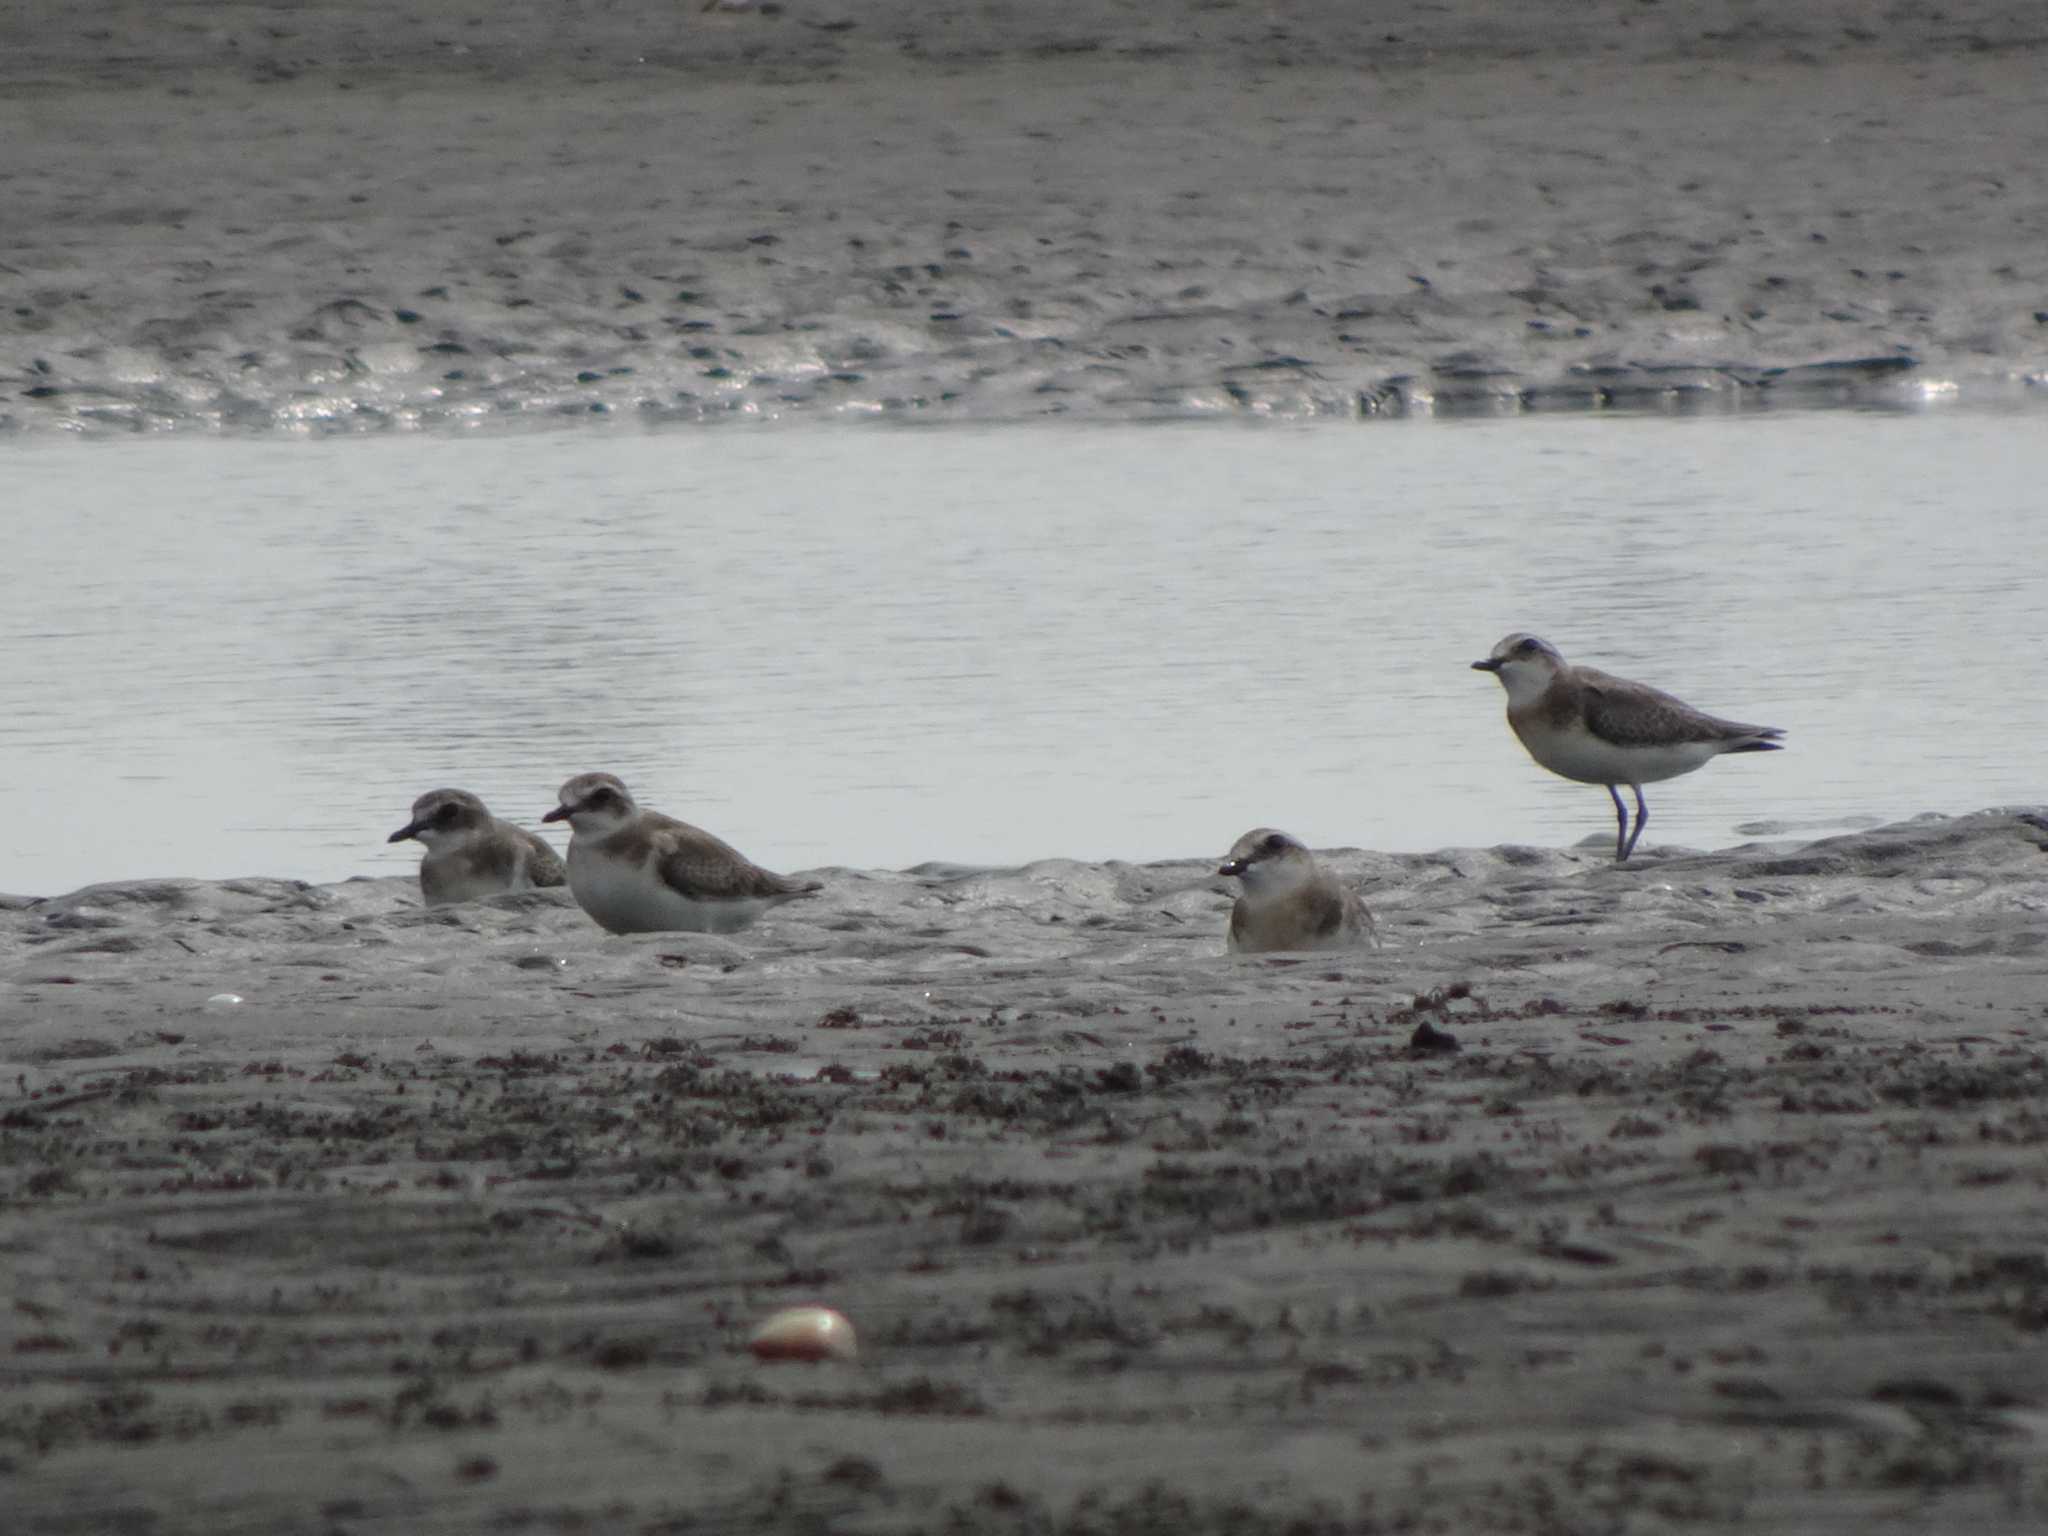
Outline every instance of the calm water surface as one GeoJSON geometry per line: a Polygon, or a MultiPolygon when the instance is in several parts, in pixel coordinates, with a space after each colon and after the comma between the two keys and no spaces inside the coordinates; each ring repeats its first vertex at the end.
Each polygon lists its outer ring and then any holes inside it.
{"type": "Polygon", "coordinates": [[[2048,711],[2035,673],[2048,627],[2048,435],[2037,416],[1812,416],[1693,421],[1532,420],[1387,426],[705,430],[295,442],[198,440],[10,446],[1,519],[13,555],[0,617],[1,890],[50,892],[116,876],[268,874],[324,879],[410,869],[417,851],[383,844],[419,790],[456,783],[531,824],[572,771],[614,769],[650,804],[704,824],[775,867],[1217,855],[1247,826],[1272,822],[1313,842],[1398,849],[1612,837],[1607,796],[1536,770],[1507,732],[1498,684],[1467,666],[1512,628],[1539,631],[1572,657],[1659,684],[1710,710],[1789,729],[1790,751],[1728,760],[1650,791],[1649,844],[1724,845],[1762,821],[1804,830],[2048,798],[2048,711]]]}

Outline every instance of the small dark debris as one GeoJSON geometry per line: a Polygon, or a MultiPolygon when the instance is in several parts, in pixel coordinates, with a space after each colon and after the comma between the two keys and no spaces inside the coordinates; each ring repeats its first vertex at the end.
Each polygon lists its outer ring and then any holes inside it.
{"type": "Polygon", "coordinates": [[[1878,1384],[1872,1391],[1872,1401],[1910,1407],[1924,1407],[1955,1410],[1966,1406],[1962,1394],[1947,1384],[1924,1379],[1901,1379],[1878,1384]]]}
{"type": "Polygon", "coordinates": [[[651,1341],[644,1339],[611,1339],[598,1345],[592,1355],[592,1362],[601,1369],[616,1370],[636,1368],[646,1364],[653,1358],[654,1348],[651,1341]]]}
{"type": "Polygon", "coordinates": [[[1701,1146],[1693,1156],[1705,1172],[1715,1174],[1754,1174],[1759,1166],[1755,1150],[1730,1144],[1721,1143],[1701,1146]]]}
{"type": "Polygon", "coordinates": [[[1419,1022],[1410,1038],[1409,1047],[1410,1054],[1436,1054],[1458,1052],[1462,1046],[1455,1036],[1434,1026],[1431,1022],[1425,1019],[1419,1022]]]}
{"type": "Polygon", "coordinates": [[[863,1492],[872,1492],[886,1485],[886,1478],[877,1464],[863,1457],[849,1455],[835,1462],[822,1473],[822,1480],[842,1484],[863,1492]]]}

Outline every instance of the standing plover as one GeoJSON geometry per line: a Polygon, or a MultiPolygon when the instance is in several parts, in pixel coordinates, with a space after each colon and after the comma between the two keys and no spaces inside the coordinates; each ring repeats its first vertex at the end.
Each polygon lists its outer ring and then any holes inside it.
{"type": "Polygon", "coordinates": [[[1556,649],[1538,637],[1518,632],[1501,639],[1486,660],[1471,663],[1475,670],[1495,672],[1507,693],[1507,721],[1536,763],[1566,778],[1607,787],[1618,816],[1617,862],[1628,858],[1648,817],[1640,785],[1689,773],[1720,754],[1780,750],[1781,728],[1742,724],[1708,715],[1661,691],[1590,668],[1569,666],[1556,649]],[[1637,806],[1633,831],[1618,785],[1630,786],[1637,806]]]}
{"type": "Polygon", "coordinates": [[[412,819],[386,840],[393,843],[416,838],[427,850],[418,869],[422,893],[428,905],[467,901],[511,891],[563,885],[565,878],[563,862],[547,842],[534,833],[494,817],[476,795],[457,789],[437,789],[418,796],[412,807],[412,819]]]}
{"type": "Polygon", "coordinates": [[[639,808],[619,778],[607,773],[586,773],[568,780],[559,791],[559,804],[541,819],[549,822],[567,819],[573,829],[567,857],[568,883],[579,904],[597,923],[614,933],[684,930],[727,934],[745,927],[770,907],[820,890],[819,882],[801,882],[758,867],[714,835],[678,820],[639,808]]]}
{"type": "Polygon", "coordinates": [[[1264,826],[1246,833],[1236,841],[1217,873],[1239,878],[1244,889],[1232,908],[1227,947],[1232,953],[1348,948],[1378,941],[1374,922],[1357,893],[1320,868],[1313,855],[1297,838],[1264,826]]]}

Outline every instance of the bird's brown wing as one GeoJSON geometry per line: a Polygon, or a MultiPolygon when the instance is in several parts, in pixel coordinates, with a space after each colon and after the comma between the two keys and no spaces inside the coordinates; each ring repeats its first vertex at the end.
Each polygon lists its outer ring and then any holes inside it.
{"type": "Polygon", "coordinates": [[[680,895],[699,900],[772,899],[806,894],[819,888],[816,882],[801,882],[754,865],[721,839],[701,829],[669,818],[660,818],[657,867],[661,880],[680,895]]]}
{"type": "Polygon", "coordinates": [[[1590,668],[1576,668],[1586,725],[1594,736],[1619,746],[1656,745],[1734,740],[1747,736],[1770,737],[1778,731],[1710,716],[1667,693],[1644,684],[1613,677],[1590,668]]]}
{"type": "Polygon", "coordinates": [[[551,844],[534,832],[523,828],[517,828],[519,839],[527,850],[527,867],[529,878],[536,887],[555,887],[566,884],[566,871],[562,859],[551,844]]]}
{"type": "Polygon", "coordinates": [[[1348,928],[1356,937],[1343,941],[1348,943],[1363,940],[1377,947],[1378,941],[1376,923],[1357,891],[1348,885],[1341,885],[1332,881],[1304,894],[1311,903],[1312,931],[1319,940],[1329,941],[1342,939],[1348,928]]]}
{"type": "Polygon", "coordinates": [[[1308,931],[1320,941],[1337,936],[1343,928],[1346,912],[1345,893],[1332,883],[1319,882],[1301,893],[1301,900],[1308,916],[1308,931]]]}

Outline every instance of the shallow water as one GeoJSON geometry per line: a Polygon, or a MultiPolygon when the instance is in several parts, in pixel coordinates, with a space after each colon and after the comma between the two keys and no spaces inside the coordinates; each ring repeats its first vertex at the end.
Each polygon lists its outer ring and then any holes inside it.
{"type": "Polygon", "coordinates": [[[1466,667],[1511,628],[1542,632],[1570,657],[1653,682],[1718,713],[1788,728],[1790,751],[1728,760],[1650,791],[1646,845],[1734,843],[1764,823],[1798,832],[2041,798],[2048,718],[2027,669],[2048,620],[2048,542],[2035,489],[2048,480],[2048,436],[2026,415],[1834,416],[1223,427],[773,428],[333,440],[38,443],[6,452],[13,575],[0,619],[0,769],[13,810],[0,834],[0,889],[46,892],[117,876],[278,874],[320,879],[409,868],[417,852],[382,842],[420,789],[459,783],[532,823],[570,772],[609,767],[653,805],[703,823],[774,867],[1206,855],[1262,822],[1312,841],[1393,849],[1612,837],[1607,797],[1536,770],[1506,731],[1498,684],[1466,667]]]}

